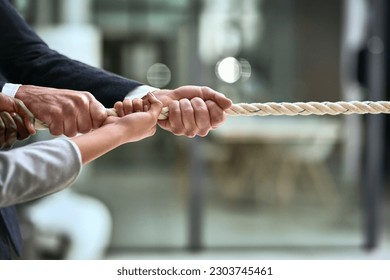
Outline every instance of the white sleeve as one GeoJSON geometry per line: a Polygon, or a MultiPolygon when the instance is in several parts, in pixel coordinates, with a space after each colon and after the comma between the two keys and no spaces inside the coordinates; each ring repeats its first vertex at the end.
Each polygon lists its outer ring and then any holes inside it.
{"type": "Polygon", "coordinates": [[[57,138],[52,140],[38,142],[22,147],[0,153],[0,207],[3,207],[28,201],[42,197],[62,190],[73,183],[80,173],[82,165],[80,152],[76,144],[67,138],[57,138]]]}
{"type": "Polygon", "coordinates": [[[5,83],[2,89],[1,88],[1,92],[8,96],[12,97],[16,97],[15,96],[18,90],[21,85],[22,84],[19,84],[5,83]]]}
{"type": "Polygon", "coordinates": [[[147,93],[152,92],[158,90],[158,88],[156,88],[146,85],[142,85],[138,87],[131,91],[126,95],[125,99],[129,99],[140,98],[144,97],[147,93]]]}

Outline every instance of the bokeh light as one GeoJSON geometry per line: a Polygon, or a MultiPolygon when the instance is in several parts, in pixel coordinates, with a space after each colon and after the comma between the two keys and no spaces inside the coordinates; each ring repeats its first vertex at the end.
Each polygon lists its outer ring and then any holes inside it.
{"type": "Polygon", "coordinates": [[[227,83],[234,83],[238,81],[240,79],[241,75],[241,65],[239,61],[236,58],[232,57],[227,57],[218,62],[216,66],[216,74],[219,79],[227,83]]]}
{"type": "Polygon", "coordinates": [[[241,58],[237,59],[233,57],[226,57],[218,62],[216,65],[215,72],[218,78],[223,81],[231,84],[236,82],[241,79],[242,81],[246,81],[250,78],[251,74],[251,66],[249,62],[245,59],[241,58]]]}
{"type": "Polygon", "coordinates": [[[155,63],[148,69],[147,74],[147,80],[150,85],[159,88],[164,87],[170,83],[171,79],[171,72],[168,66],[164,64],[160,63],[155,63]]]}

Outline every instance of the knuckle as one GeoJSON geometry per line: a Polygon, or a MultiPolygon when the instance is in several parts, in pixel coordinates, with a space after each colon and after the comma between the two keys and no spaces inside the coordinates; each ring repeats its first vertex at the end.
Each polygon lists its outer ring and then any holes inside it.
{"type": "Polygon", "coordinates": [[[171,131],[174,135],[179,136],[183,135],[184,134],[182,129],[181,129],[177,127],[172,127],[171,131]]]}
{"type": "Polygon", "coordinates": [[[86,100],[91,101],[95,99],[94,97],[90,92],[86,91],[82,91],[80,95],[81,96],[86,99],[86,100]]]}
{"type": "Polygon", "coordinates": [[[204,104],[204,100],[199,97],[194,97],[196,98],[191,99],[191,103],[195,106],[202,106],[203,108],[204,104]]]}
{"type": "Polygon", "coordinates": [[[224,114],[219,114],[215,116],[213,120],[213,124],[219,124],[223,122],[225,118],[224,114]]]}
{"type": "Polygon", "coordinates": [[[55,126],[50,126],[49,131],[50,129],[50,133],[54,136],[58,136],[62,135],[62,130],[55,126]]]}
{"type": "Polygon", "coordinates": [[[81,94],[77,94],[77,98],[74,101],[75,105],[79,108],[83,108],[88,107],[90,103],[94,101],[94,99],[93,95],[88,92],[81,92],[81,94]]]}
{"type": "Polygon", "coordinates": [[[209,129],[205,130],[201,130],[198,132],[198,136],[203,137],[207,136],[209,132],[209,129]]]}
{"type": "Polygon", "coordinates": [[[83,134],[87,133],[91,131],[91,127],[84,126],[79,128],[79,132],[83,134]]]}
{"type": "Polygon", "coordinates": [[[192,107],[186,107],[182,109],[182,113],[185,115],[190,115],[194,113],[194,111],[192,107]]]}
{"type": "Polygon", "coordinates": [[[65,129],[64,127],[64,132],[63,132],[66,136],[71,137],[75,136],[77,133],[77,126],[72,122],[66,122],[64,123],[65,129]]]}
{"type": "Polygon", "coordinates": [[[192,133],[187,133],[189,134],[184,134],[189,138],[193,138],[197,135],[196,134],[192,133]]]}
{"type": "Polygon", "coordinates": [[[53,108],[52,108],[49,113],[49,115],[53,118],[58,118],[58,117],[63,115],[63,113],[61,109],[57,107],[53,108]]]}
{"type": "Polygon", "coordinates": [[[210,92],[211,90],[211,88],[207,86],[201,86],[200,88],[203,93],[206,92],[210,92]]]}
{"type": "Polygon", "coordinates": [[[123,107],[123,103],[119,101],[114,104],[114,108],[116,112],[118,115],[119,116],[121,117],[122,115],[123,107]]]}
{"type": "Polygon", "coordinates": [[[190,138],[192,138],[196,136],[197,135],[197,131],[192,129],[188,129],[184,131],[184,135],[190,138]]]}
{"type": "MultiPolygon", "coordinates": [[[[63,107],[63,111],[69,113],[67,112],[71,112],[74,111],[76,107],[80,105],[79,104],[75,104],[74,102],[70,100],[65,100],[67,101],[64,101],[62,105],[63,107]]],[[[55,108],[56,113],[61,113],[61,110],[57,108],[55,108]]]]}
{"type": "Polygon", "coordinates": [[[173,107],[169,107],[169,112],[170,116],[176,116],[180,115],[180,108],[177,106],[171,106],[173,107]]]}
{"type": "Polygon", "coordinates": [[[97,122],[101,122],[105,121],[106,117],[107,119],[107,113],[104,111],[98,110],[100,111],[97,111],[94,115],[95,120],[99,121],[97,122]]]}
{"type": "Polygon", "coordinates": [[[68,131],[70,132],[66,132],[65,135],[68,137],[72,137],[76,136],[77,132],[75,131],[68,131]]]}

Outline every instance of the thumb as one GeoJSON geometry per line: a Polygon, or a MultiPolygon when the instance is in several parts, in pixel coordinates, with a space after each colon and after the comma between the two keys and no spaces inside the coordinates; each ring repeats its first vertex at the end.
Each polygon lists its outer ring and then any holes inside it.
{"type": "Polygon", "coordinates": [[[214,100],[219,107],[224,110],[225,110],[229,109],[232,105],[233,104],[231,100],[229,99],[224,95],[222,93],[216,92],[214,96],[214,100]]]}
{"type": "Polygon", "coordinates": [[[232,101],[223,94],[212,89],[208,87],[201,87],[202,94],[204,98],[205,101],[208,100],[214,101],[219,107],[223,110],[229,109],[232,105],[232,101]]]}
{"type": "Polygon", "coordinates": [[[147,98],[150,103],[150,108],[149,112],[151,112],[154,117],[157,118],[160,114],[162,110],[163,106],[162,102],[157,99],[154,94],[150,93],[148,93],[147,98]]]}

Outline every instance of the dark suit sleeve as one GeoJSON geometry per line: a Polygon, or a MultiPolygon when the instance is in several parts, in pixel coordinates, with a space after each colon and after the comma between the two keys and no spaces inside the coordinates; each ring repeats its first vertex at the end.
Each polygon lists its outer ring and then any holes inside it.
{"type": "Polygon", "coordinates": [[[115,102],[119,100],[123,100],[127,93],[142,84],[93,67],[71,59],[58,53],[50,48],[43,41],[28,25],[9,2],[8,0],[0,0],[0,74],[4,76],[9,82],[42,86],[71,89],[91,92],[97,99],[107,107],[112,107],[115,102]]]}

